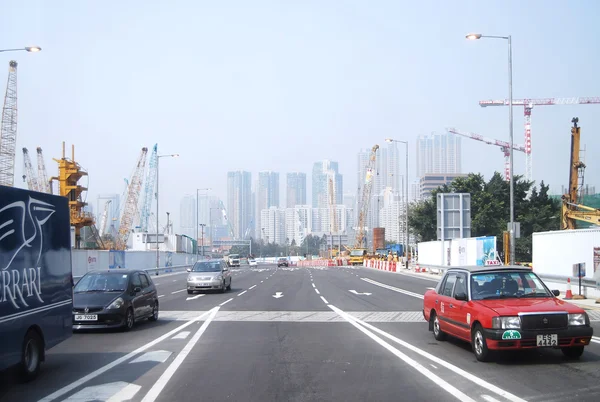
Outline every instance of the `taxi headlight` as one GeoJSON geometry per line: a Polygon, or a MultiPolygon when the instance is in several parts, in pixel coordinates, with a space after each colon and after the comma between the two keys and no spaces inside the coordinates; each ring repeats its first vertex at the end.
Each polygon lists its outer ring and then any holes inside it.
{"type": "Polygon", "coordinates": [[[107,308],[108,309],[119,309],[123,306],[124,302],[124,300],[120,297],[119,297],[113,301],[107,308]]]}
{"type": "Polygon", "coordinates": [[[510,316],[506,317],[492,317],[492,329],[520,329],[521,326],[520,317],[516,316],[510,316]]]}
{"type": "Polygon", "coordinates": [[[214,277],[213,280],[217,281],[221,281],[223,278],[223,276],[222,275],[218,275],[214,277]]]}
{"type": "Polygon", "coordinates": [[[586,325],[586,313],[576,313],[574,314],[568,314],[568,325],[571,326],[581,326],[586,325]]]}

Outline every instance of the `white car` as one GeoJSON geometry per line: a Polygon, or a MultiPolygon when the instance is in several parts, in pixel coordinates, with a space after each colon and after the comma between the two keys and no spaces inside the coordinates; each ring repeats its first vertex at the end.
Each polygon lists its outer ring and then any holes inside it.
{"type": "Polygon", "coordinates": [[[255,259],[248,259],[248,262],[249,266],[256,266],[258,265],[255,259]]]}

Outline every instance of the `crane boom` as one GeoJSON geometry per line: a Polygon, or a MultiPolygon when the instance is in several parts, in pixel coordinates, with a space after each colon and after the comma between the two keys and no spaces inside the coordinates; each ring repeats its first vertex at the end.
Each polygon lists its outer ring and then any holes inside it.
{"type": "Polygon", "coordinates": [[[108,214],[108,210],[112,200],[108,199],[105,204],[103,213],[101,217],[100,225],[99,234],[100,237],[104,235],[106,231],[107,220],[108,214]]]}
{"type": "Polygon", "coordinates": [[[50,181],[49,182],[41,147],[37,147],[37,154],[38,176],[38,181],[39,191],[47,193],[51,193],[50,181]]]}
{"type": "Polygon", "coordinates": [[[24,173],[24,179],[26,179],[27,185],[29,190],[36,191],[40,191],[39,189],[38,182],[37,178],[33,169],[32,163],[27,148],[22,148],[23,153],[24,173]]]}
{"type": "Polygon", "coordinates": [[[376,154],[379,148],[379,145],[374,145],[371,150],[370,156],[366,166],[365,180],[361,197],[358,219],[358,223],[354,248],[358,249],[366,247],[366,231],[365,233],[366,218],[369,208],[373,178],[373,172],[375,168],[376,154]]]}
{"type": "Polygon", "coordinates": [[[9,62],[9,71],[2,115],[0,130],[0,185],[14,187],[14,173],[17,129],[17,67],[18,63],[13,60],[9,62]]]}
{"type": "MultiPolygon", "coordinates": [[[[513,99],[511,103],[515,106],[524,106],[524,129],[525,151],[525,159],[526,163],[525,176],[526,180],[533,181],[532,166],[532,154],[531,131],[531,111],[534,106],[564,105],[587,104],[600,104],[600,97],[573,97],[571,98],[549,98],[527,99],[513,99]]],[[[499,100],[484,100],[479,102],[480,107],[497,106],[510,106],[510,99],[501,99],[499,100]]]]}
{"type": "Polygon", "coordinates": [[[119,234],[117,238],[117,249],[122,250],[126,248],[128,238],[132,228],[137,212],[139,198],[141,190],[144,170],[146,162],[147,150],[145,146],[142,150],[133,173],[128,187],[125,205],[121,219],[119,230],[119,234]]]}
{"type": "Polygon", "coordinates": [[[143,203],[141,209],[141,232],[148,232],[149,228],[149,221],[153,195],[155,194],[155,190],[157,171],[156,169],[158,156],[157,153],[157,144],[155,144],[152,151],[149,162],[149,167],[145,185],[144,193],[142,201],[143,203]]]}

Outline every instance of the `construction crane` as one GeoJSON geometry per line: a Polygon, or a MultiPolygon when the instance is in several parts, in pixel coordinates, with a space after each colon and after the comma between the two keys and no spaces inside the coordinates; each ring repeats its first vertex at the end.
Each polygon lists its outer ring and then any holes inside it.
{"type": "Polygon", "coordinates": [[[158,156],[157,153],[157,144],[155,144],[152,151],[149,161],[149,167],[145,183],[145,187],[142,199],[141,216],[141,220],[140,224],[142,232],[149,232],[149,225],[153,195],[155,194],[155,190],[157,171],[156,169],[158,156]]]}
{"type": "Polygon", "coordinates": [[[9,62],[9,71],[2,115],[0,131],[0,185],[14,187],[14,173],[17,129],[17,62],[13,60],[9,62]]]}
{"type": "Polygon", "coordinates": [[[580,189],[580,182],[583,183],[584,170],[586,166],[580,159],[579,153],[580,151],[580,127],[577,125],[579,120],[576,116],[572,120],[573,126],[571,129],[571,149],[568,193],[562,196],[562,210],[561,229],[576,229],[576,221],[581,221],[591,223],[596,225],[600,225],[600,210],[579,204],[578,193],[580,189]]]}
{"type": "Polygon", "coordinates": [[[32,163],[27,148],[23,148],[23,160],[24,168],[23,181],[27,181],[28,189],[34,191],[40,191],[39,188],[38,180],[33,169],[32,163]]]}
{"type": "Polygon", "coordinates": [[[328,172],[328,197],[329,213],[330,217],[329,221],[330,231],[331,234],[337,234],[338,230],[337,217],[336,198],[334,180],[333,175],[336,173],[332,170],[328,172]]]}
{"type": "Polygon", "coordinates": [[[105,202],[104,210],[103,213],[101,217],[99,233],[100,237],[101,237],[105,234],[106,230],[107,221],[110,204],[113,202],[110,199],[105,202]]]}
{"type": "Polygon", "coordinates": [[[223,203],[220,199],[219,201],[219,207],[221,210],[223,218],[227,223],[232,237],[235,238],[235,234],[233,226],[228,218],[227,213],[227,212],[223,203]]]}
{"type": "Polygon", "coordinates": [[[68,198],[70,211],[70,220],[71,226],[75,227],[75,232],[76,242],[75,247],[79,248],[81,228],[86,226],[91,228],[94,233],[94,219],[91,214],[82,210],[88,204],[81,199],[81,194],[88,189],[78,184],[80,179],[87,174],[79,164],[75,161],[74,154],[74,145],[72,145],[72,159],[66,158],[65,149],[65,144],[63,141],[62,146],[62,159],[52,159],[57,162],[59,166],[59,176],[50,178],[51,182],[55,180],[59,182],[59,195],[68,198]]]}
{"type": "MultiPolygon", "coordinates": [[[[585,104],[600,104],[600,97],[577,97],[573,98],[549,98],[527,99],[512,99],[513,106],[524,106],[524,119],[525,117],[524,130],[525,146],[526,164],[525,177],[527,181],[532,181],[532,165],[531,126],[531,111],[534,106],[566,105],[585,104]]],[[[507,99],[501,100],[484,100],[479,102],[480,107],[497,106],[509,106],[511,102],[507,99]]]]}
{"type": "Polygon", "coordinates": [[[121,218],[118,235],[116,239],[116,249],[121,250],[126,250],[127,242],[138,210],[138,204],[142,186],[143,176],[145,168],[148,148],[144,147],[138,159],[127,190],[127,194],[125,204],[121,218]]]}
{"type": "MultiPolygon", "coordinates": [[[[507,142],[494,139],[491,139],[475,133],[461,131],[454,128],[447,128],[446,130],[451,133],[486,143],[492,145],[499,146],[505,157],[504,173],[506,181],[510,181],[510,144],[507,142]]],[[[522,145],[514,144],[513,142],[513,149],[522,152],[526,152],[526,148],[522,145]]]]}
{"type": "Polygon", "coordinates": [[[376,154],[379,148],[379,145],[374,145],[371,150],[366,167],[365,181],[363,187],[363,189],[359,206],[358,222],[354,247],[354,249],[366,249],[366,233],[365,229],[367,213],[368,213],[371,196],[371,192],[373,179],[373,175],[375,168],[376,154]]]}
{"type": "Polygon", "coordinates": [[[51,189],[50,184],[47,173],[43,156],[42,148],[38,146],[36,150],[37,152],[38,178],[38,183],[39,191],[46,193],[52,193],[51,189]]]}

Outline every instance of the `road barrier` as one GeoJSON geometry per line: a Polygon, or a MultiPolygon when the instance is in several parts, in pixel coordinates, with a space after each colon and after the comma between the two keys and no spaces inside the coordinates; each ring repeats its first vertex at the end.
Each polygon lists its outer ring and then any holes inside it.
{"type": "MultiPolygon", "coordinates": [[[[168,273],[183,272],[188,268],[193,266],[193,264],[188,264],[186,265],[172,266],[166,267],[162,267],[157,269],[156,267],[142,269],[151,275],[156,276],[162,274],[168,273]]],[[[72,277],[76,283],[83,275],[82,275],[72,277]]],[[[120,268],[108,269],[111,271],[115,271],[120,268]]]]}
{"type": "Polygon", "coordinates": [[[344,258],[340,258],[338,259],[328,259],[306,260],[301,260],[297,262],[297,266],[302,267],[313,267],[317,266],[322,267],[326,267],[343,266],[348,265],[348,259],[344,258]]]}

